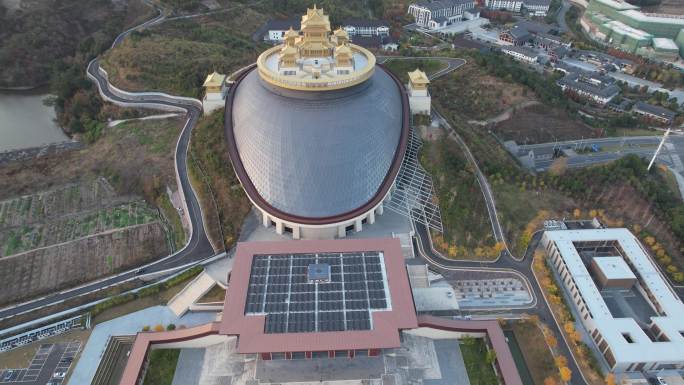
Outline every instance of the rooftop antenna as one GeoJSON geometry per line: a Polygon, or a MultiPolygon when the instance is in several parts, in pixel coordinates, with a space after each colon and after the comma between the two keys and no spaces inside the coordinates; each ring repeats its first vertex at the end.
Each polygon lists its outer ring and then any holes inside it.
{"type": "Polygon", "coordinates": [[[662,138],[647,168],[649,172],[663,146],[671,130],[671,127],[668,127],[667,131],[665,133],[662,138]]]}

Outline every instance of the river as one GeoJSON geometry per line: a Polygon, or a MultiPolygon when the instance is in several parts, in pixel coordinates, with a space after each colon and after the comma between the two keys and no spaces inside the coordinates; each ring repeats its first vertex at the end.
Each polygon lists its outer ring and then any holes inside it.
{"type": "Polygon", "coordinates": [[[55,114],[53,107],[45,106],[42,101],[47,95],[38,93],[12,92],[0,92],[0,152],[17,149],[39,146],[45,144],[65,141],[69,140],[58,125],[54,122],[55,114]]]}

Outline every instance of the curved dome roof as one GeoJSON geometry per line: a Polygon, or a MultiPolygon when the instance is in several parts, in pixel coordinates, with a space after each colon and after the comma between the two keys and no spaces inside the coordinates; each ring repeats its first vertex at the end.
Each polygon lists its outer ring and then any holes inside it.
{"type": "Polygon", "coordinates": [[[260,78],[257,71],[251,70],[235,84],[227,101],[233,105],[226,122],[229,146],[237,149],[238,163],[235,154],[230,154],[238,176],[244,171],[241,182],[254,201],[250,186],[272,208],[293,217],[309,219],[335,218],[356,210],[372,201],[385,185],[387,175],[402,161],[396,154],[401,148],[404,125],[405,98],[398,82],[384,70],[378,68],[370,79],[360,85],[342,90],[318,92],[288,90],[269,85],[260,78]],[[250,181],[244,180],[245,173],[250,181]]]}

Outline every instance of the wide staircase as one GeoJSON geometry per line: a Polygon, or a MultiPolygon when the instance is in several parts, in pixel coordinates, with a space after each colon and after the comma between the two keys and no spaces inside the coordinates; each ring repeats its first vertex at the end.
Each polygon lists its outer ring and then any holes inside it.
{"type": "Polygon", "coordinates": [[[104,351],[91,385],[117,385],[122,375],[127,360],[128,354],[134,343],[135,336],[111,336],[104,351]]]}

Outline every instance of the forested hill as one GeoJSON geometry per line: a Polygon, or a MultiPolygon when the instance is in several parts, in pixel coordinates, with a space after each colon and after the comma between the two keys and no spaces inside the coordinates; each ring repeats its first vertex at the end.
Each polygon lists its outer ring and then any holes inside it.
{"type": "Polygon", "coordinates": [[[42,0],[32,1],[22,0],[18,9],[6,9],[0,1],[0,87],[31,87],[49,84],[53,72],[58,71],[66,66],[83,63],[109,45],[114,37],[125,27],[149,16],[154,12],[139,0],[121,1],[99,0],[42,0]]]}

